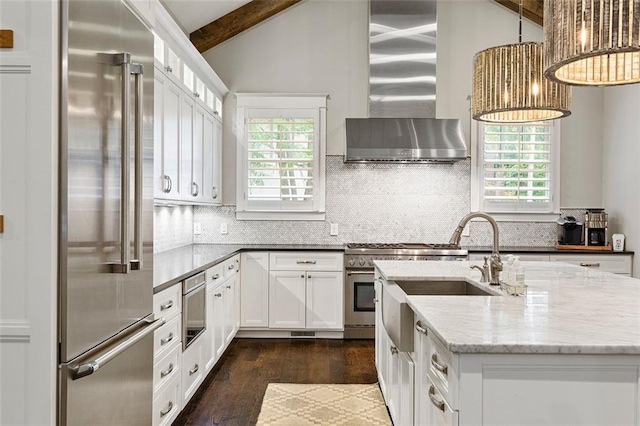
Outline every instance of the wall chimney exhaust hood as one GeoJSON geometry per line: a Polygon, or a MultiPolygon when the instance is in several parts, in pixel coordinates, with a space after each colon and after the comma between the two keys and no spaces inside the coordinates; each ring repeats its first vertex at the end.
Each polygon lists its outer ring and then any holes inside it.
{"type": "Polygon", "coordinates": [[[345,162],[452,162],[466,159],[467,151],[459,119],[436,119],[436,62],[437,0],[370,0],[369,44],[370,48],[369,69],[369,118],[346,118],[346,143],[345,162]]]}
{"type": "Polygon", "coordinates": [[[347,142],[345,162],[393,162],[416,163],[431,163],[435,162],[448,163],[459,161],[466,158],[467,150],[463,140],[463,135],[460,120],[456,119],[416,118],[411,119],[403,118],[379,118],[359,119],[346,119],[346,138],[347,142]]]}

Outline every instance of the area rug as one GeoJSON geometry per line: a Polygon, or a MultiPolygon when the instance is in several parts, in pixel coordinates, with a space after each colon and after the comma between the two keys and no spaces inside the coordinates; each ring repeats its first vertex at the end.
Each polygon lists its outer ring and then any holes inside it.
{"type": "Polygon", "coordinates": [[[262,405],[257,424],[262,426],[289,425],[293,426],[316,425],[380,425],[391,426],[391,422],[381,393],[377,384],[290,384],[270,383],[267,388],[262,405]]]}

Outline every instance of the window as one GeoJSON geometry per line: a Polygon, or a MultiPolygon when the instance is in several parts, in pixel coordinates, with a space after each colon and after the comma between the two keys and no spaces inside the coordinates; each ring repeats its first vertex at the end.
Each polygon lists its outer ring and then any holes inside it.
{"type": "Polygon", "coordinates": [[[472,203],[479,210],[491,213],[543,213],[553,214],[558,212],[559,166],[559,123],[552,121],[520,124],[478,123],[477,134],[477,152],[473,175],[475,179],[472,203]]]}
{"type": "Polygon", "coordinates": [[[238,151],[237,208],[236,215],[238,219],[275,220],[324,220],[325,203],[324,185],[326,141],[325,123],[326,119],[326,95],[276,95],[238,94],[238,123],[242,124],[238,132],[238,151]]]}

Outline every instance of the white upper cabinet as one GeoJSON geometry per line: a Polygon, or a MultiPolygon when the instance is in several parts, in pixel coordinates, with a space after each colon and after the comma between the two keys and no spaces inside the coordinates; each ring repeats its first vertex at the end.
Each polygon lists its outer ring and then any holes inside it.
{"type": "Polygon", "coordinates": [[[186,204],[221,204],[222,125],[221,121],[222,99],[228,92],[227,88],[161,5],[157,3],[155,13],[155,44],[154,53],[156,69],[155,109],[155,186],[154,197],[160,204],[164,201],[186,204]]]}

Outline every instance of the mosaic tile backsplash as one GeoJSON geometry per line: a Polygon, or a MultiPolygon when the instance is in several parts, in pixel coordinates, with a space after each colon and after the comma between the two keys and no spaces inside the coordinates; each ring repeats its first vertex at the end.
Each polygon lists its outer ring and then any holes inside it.
{"type": "Polygon", "coordinates": [[[155,206],[154,211],[154,254],[193,243],[193,206],[155,206]]]}
{"type": "MultiPolygon", "coordinates": [[[[470,210],[470,160],[449,164],[344,164],[342,156],[328,156],[326,184],[326,222],[302,221],[236,221],[235,206],[155,207],[155,253],[192,243],[251,244],[341,244],[349,242],[447,242],[459,220],[470,210]],[[193,222],[200,222],[203,233],[194,236],[192,232],[193,222]],[[339,236],[330,236],[330,223],[339,224],[339,236]],[[227,223],[228,235],[221,235],[219,231],[222,223],[227,223]]],[[[499,222],[500,244],[504,246],[551,246],[556,241],[556,223],[532,222],[499,222]]],[[[468,246],[489,246],[492,242],[491,226],[485,222],[470,222],[469,227],[470,237],[463,237],[462,244],[468,246]]],[[[578,213],[573,209],[567,214],[578,213]]]]}

